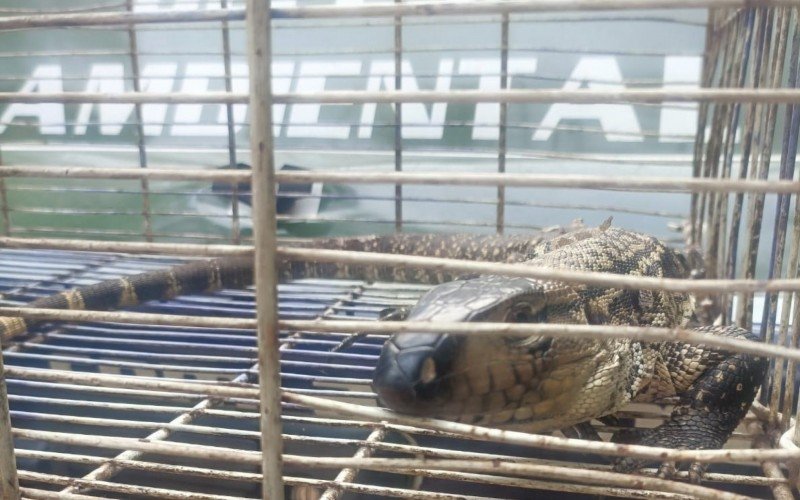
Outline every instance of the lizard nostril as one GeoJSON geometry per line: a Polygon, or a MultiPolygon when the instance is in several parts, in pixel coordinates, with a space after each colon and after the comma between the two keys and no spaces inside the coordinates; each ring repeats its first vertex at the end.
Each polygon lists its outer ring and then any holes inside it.
{"type": "Polygon", "coordinates": [[[428,357],[422,364],[419,377],[421,382],[424,384],[427,384],[435,380],[437,374],[436,369],[436,365],[435,361],[432,357],[428,357]]]}

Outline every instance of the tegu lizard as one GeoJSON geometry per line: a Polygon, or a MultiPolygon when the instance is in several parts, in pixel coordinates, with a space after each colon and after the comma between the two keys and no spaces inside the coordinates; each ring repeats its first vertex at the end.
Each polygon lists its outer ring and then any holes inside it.
{"type": "MultiPolygon", "coordinates": [[[[654,429],[640,431],[631,442],[646,445],[696,449],[721,448],[747,412],[764,377],[767,363],[763,358],[681,343],[651,343],[625,339],[599,340],[575,337],[510,337],[501,335],[463,336],[452,334],[408,333],[392,336],[384,345],[371,383],[381,402],[390,409],[404,413],[535,432],[563,429],[613,414],[632,401],[656,401],[677,396],[679,400],[667,421],[654,429]]],[[[688,294],[645,290],[627,290],[494,275],[481,275],[461,278],[436,270],[412,269],[369,264],[349,265],[281,260],[278,264],[282,278],[316,277],[398,281],[436,284],[407,312],[406,319],[418,321],[534,322],[674,327],[687,325],[693,318],[693,300],[688,294]]],[[[653,237],[603,225],[599,228],[579,230],[544,240],[541,236],[401,235],[319,239],[308,244],[312,247],[519,263],[523,265],[656,277],[685,278],[690,273],[684,257],[653,237]]],[[[222,288],[242,288],[253,283],[253,263],[250,257],[223,257],[80,287],[34,301],[28,307],[75,309],[109,309],[222,288]]],[[[5,340],[25,332],[34,322],[20,318],[0,317],[0,334],[5,340]]],[[[736,327],[699,327],[699,331],[736,338],[755,339],[751,333],[736,327]]],[[[632,471],[645,465],[642,461],[626,458],[615,461],[615,471],[632,471]]],[[[695,465],[690,469],[691,480],[698,481],[703,470],[695,465]]],[[[667,476],[670,471],[665,464],[659,473],[667,476]]]]}

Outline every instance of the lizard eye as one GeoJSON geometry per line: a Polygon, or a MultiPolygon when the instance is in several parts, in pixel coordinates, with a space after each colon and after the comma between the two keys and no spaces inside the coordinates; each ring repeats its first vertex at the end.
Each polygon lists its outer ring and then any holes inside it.
{"type": "Polygon", "coordinates": [[[506,321],[517,323],[522,323],[545,322],[545,315],[544,311],[534,312],[530,306],[526,304],[515,304],[510,310],[506,318],[506,321]]]}

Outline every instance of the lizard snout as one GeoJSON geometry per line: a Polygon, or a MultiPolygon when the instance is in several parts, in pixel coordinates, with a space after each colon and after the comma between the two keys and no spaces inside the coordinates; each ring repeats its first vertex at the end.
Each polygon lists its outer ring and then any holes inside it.
{"type": "Polygon", "coordinates": [[[450,391],[449,386],[448,373],[458,350],[459,339],[451,335],[423,334],[401,334],[393,337],[384,344],[373,378],[372,386],[383,405],[398,412],[421,415],[430,415],[436,412],[443,401],[448,399],[450,391]]]}

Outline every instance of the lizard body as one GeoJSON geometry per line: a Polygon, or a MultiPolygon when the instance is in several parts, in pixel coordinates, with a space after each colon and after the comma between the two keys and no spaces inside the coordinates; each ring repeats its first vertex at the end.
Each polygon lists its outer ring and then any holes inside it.
{"type": "MultiPolygon", "coordinates": [[[[482,336],[413,333],[396,335],[385,344],[374,375],[373,387],[388,407],[402,412],[534,432],[567,428],[595,418],[614,414],[629,402],[656,402],[676,396],[680,398],[669,419],[659,427],[638,433],[636,444],[697,449],[722,447],[747,412],[765,375],[766,359],[680,343],[661,342],[651,343],[627,339],[596,340],[574,337],[570,338],[482,336]]],[[[669,327],[685,326],[692,320],[694,305],[689,294],[644,290],[627,290],[489,275],[446,283],[429,290],[410,311],[406,319],[417,321],[472,321],[626,325],[669,327]]],[[[669,278],[686,278],[690,272],[683,257],[653,237],[613,228],[579,230],[540,244],[534,257],[520,265],[669,278]]],[[[699,331],[738,338],[756,339],[749,332],[735,327],[700,327],[699,331]]],[[[644,465],[637,460],[625,459],[616,462],[616,470],[627,471],[644,465]]]]}
{"type": "MultiPolygon", "coordinates": [[[[618,438],[632,440],[639,444],[697,449],[722,447],[749,408],[766,370],[765,359],[677,343],[649,343],[625,339],[604,340],[534,337],[523,339],[494,335],[480,336],[415,333],[392,336],[383,347],[372,385],[384,405],[400,412],[524,430],[531,432],[561,429],[616,412],[630,401],[656,401],[676,395],[680,399],[669,419],[661,427],[618,438]]],[[[623,290],[499,276],[483,275],[462,279],[434,270],[403,269],[387,266],[282,261],[278,263],[282,278],[316,277],[398,281],[437,284],[409,312],[408,319],[420,321],[482,321],[661,326],[684,326],[692,319],[693,301],[687,294],[643,290],[623,290]]],[[[470,259],[643,276],[683,278],[690,272],[683,258],[655,238],[615,228],[603,227],[595,229],[582,229],[548,239],[536,236],[401,235],[313,240],[308,247],[470,259]]],[[[77,309],[109,309],[222,288],[241,288],[252,284],[253,264],[250,257],[227,257],[195,262],[69,290],[31,302],[30,307],[77,309]]],[[[20,334],[34,325],[23,318],[0,317],[0,334],[4,340],[20,334]]],[[[704,332],[740,338],[752,338],[750,333],[735,327],[702,327],[704,332]]],[[[616,470],[627,471],[643,466],[638,460],[624,459],[616,462],[616,470]]]]}

